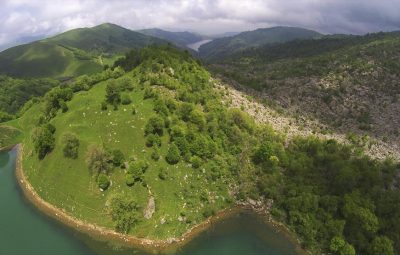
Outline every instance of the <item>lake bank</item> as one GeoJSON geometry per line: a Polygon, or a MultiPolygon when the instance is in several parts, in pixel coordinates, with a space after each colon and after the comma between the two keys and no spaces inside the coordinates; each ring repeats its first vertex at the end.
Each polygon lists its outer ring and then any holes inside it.
{"type": "Polygon", "coordinates": [[[297,254],[306,254],[301,248],[298,241],[283,224],[274,221],[267,210],[255,210],[254,206],[247,204],[241,204],[234,207],[225,209],[212,216],[201,223],[194,226],[179,238],[169,238],[165,240],[156,240],[137,237],[120,233],[113,230],[80,220],[71,216],[65,211],[47,202],[40,197],[28,180],[23,171],[22,163],[23,149],[23,145],[17,145],[16,171],[15,171],[17,182],[26,198],[37,208],[46,215],[70,227],[97,239],[97,240],[117,243],[127,247],[138,248],[150,253],[156,253],[168,251],[174,251],[185,245],[215,224],[221,221],[232,217],[244,211],[250,212],[254,212],[262,219],[264,223],[270,225],[279,232],[288,240],[293,243],[296,247],[297,254]]]}

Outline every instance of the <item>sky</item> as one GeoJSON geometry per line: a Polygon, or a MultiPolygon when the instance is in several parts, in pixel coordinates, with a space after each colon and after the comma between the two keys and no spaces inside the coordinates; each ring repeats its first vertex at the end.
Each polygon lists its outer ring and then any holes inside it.
{"type": "Polygon", "coordinates": [[[114,23],[133,30],[156,27],[173,31],[191,31],[209,35],[227,32],[236,32],[280,25],[287,26],[297,26],[316,30],[323,33],[343,33],[362,34],[370,32],[400,30],[400,0],[18,0],[17,0],[0,0],[0,46],[9,44],[21,38],[48,36],[79,27],[89,27],[107,22],[114,23]]]}

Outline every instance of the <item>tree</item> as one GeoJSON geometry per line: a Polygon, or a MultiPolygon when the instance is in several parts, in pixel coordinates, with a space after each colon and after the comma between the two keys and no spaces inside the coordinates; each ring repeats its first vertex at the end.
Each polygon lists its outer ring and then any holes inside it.
{"type": "Polygon", "coordinates": [[[45,127],[37,127],[39,128],[35,128],[32,134],[32,139],[34,146],[35,151],[38,155],[38,159],[43,159],[46,155],[54,149],[55,143],[55,139],[50,129],[45,127]]]}
{"type": "Polygon", "coordinates": [[[147,135],[146,144],[146,146],[151,147],[156,146],[160,147],[161,145],[161,141],[160,137],[156,134],[152,134],[154,133],[147,135]]]}
{"type": "Polygon", "coordinates": [[[75,134],[69,133],[65,133],[62,138],[62,142],[64,145],[63,152],[64,156],[69,158],[76,159],[78,156],[78,151],[80,143],[78,138],[77,138],[75,134]]]}
{"type": "Polygon", "coordinates": [[[86,155],[86,162],[90,171],[94,174],[98,175],[101,173],[109,173],[112,168],[112,159],[111,155],[102,147],[94,144],[90,146],[89,145],[86,155]]]}
{"type": "Polygon", "coordinates": [[[353,246],[346,242],[342,237],[337,236],[333,238],[332,239],[329,247],[331,251],[338,255],[354,255],[356,254],[354,249],[353,246]]]}
{"type": "Polygon", "coordinates": [[[121,102],[120,87],[116,82],[115,80],[110,80],[112,81],[109,81],[106,87],[106,101],[111,104],[113,105],[117,105],[121,102]]]}
{"type": "Polygon", "coordinates": [[[383,254],[388,255],[394,255],[394,252],[393,243],[390,239],[385,236],[379,236],[375,237],[370,245],[368,250],[368,254],[373,255],[379,255],[383,254]]]}
{"type": "Polygon", "coordinates": [[[159,116],[154,116],[149,118],[148,122],[145,127],[145,135],[152,134],[157,134],[160,136],[164,135],[163,134],[163,129],[165,124],[163,119],[159,116]]]}
{"type": "Polygon", "coordinates": [[[180,158],[180,152],[177,146],[173,143],[172,143],[169,148],[168,152],[165,159],[170,164],[177,164],[179,162],[180,158]]]}
{"type": "Polygon", "coordinates": [[[111,197],[109,204],[109,212],[113,221],[114,221],[115,227],[116,230],[123,233],[128,233],[132,226],[138,222],[140,218],[139,213],[139,207],[137,203],[134,198],[128,195],[122,194],[118,194],[111,197]]]}

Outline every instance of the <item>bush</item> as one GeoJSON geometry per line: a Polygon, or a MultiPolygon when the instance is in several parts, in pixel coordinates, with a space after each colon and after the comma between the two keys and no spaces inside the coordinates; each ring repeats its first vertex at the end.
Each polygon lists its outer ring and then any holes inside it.
{"type": "Polygon", "coordinates": [[[195,167],[196,169],[200,167],[202,164],[202,160],[201,158],[197,156],[192,156],[194,157],[191,157],[190,161],[194,169],[195,167]]]}
{"type": "Polygon", "coordinates": [[[154,161],[158,161],[160,158],[159,150],[158,147],[155,147],[151,155],[151,157],[154,161]]]}
{"type": "Polygon", "coordinates": [[[107,190],[110,185],[110,181],[107,175],[103,174],[99,174],[98,178],[97,179],[97,183],[99,188],[104,191],[107,190]]]}
{"type": "Polygon", "coordinates": [[[60,107],[63,113],[67,112],[68,110],[69,109],[67,105],[64,101],[60,101],[60,107]]]}
{"type": "Polygon", "coordinates": [[[124,161],[125,161],[125,157],[121,150],[117,149],[116,149],[112,151],[112,157],[113,157],[112,159],[114,166],[120,167],[119,166],[123,165],[124,161]]]}
{"type": "Polygon", "coordinates": [[[161,180],[166,180],[168,176],[168,173],[165,168],[161,168],[159,169],[159,173],[158,175],[161,180]]]}
{"type": "Polygon", "coordinates": [[[121,97],[121,103],[124,105],[130,105],[128,104],[132,103],[131,97],[130,97],[128,93],[123,93],[121,97]]]}
{"type": "Polygon", "coordinates": [[[101,103],[101,109],[102,111],[106,111],[108,108],[108,106],[107,101],[106,103],[105,101],[101,103]]]}
{"type": "Polygon", "coordinates": [[[161,145],[161,141],[160,137],[156,134],[150,134],[147,136],[146,145],[147,146],[149,147],[156,146],[160,147],[161,145]]]}
{"type": "Polygon", "coordinates": [[[135,183],[135,179],[133,174],[126,174],[125,178],[126,184],[126,185],[130,187],[134,185],[135,183]]]}
{"type": "Polygon", "coordinates": [[[75,134],[70,133],[66,133],[63,135],[62,142],[64,144],[63,153],[65,157],[75,159],[78,157],[78,151],[80,143],[78,138],[77,138],[75,134]]]}
{"type": "Polygon", "coordinates": [[[132,106],[132,115],[136,115],[137,114],[137,110],[135,106],[132,106]]]}
{"type": "Polygon", "coordinates": [[[180,158],[180,152],[177,146],[173,143],[172,143],[169,148],[168,152],[166,156],[166,161],[170,164],[177,164],[179,162],[180,158]]]}

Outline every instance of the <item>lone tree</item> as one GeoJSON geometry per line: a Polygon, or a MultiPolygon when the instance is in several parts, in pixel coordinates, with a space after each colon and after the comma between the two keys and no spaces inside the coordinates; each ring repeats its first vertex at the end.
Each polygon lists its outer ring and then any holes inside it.
{"type": "Polygon", "coordinates": [[[179,162],[180,158],[180,152],[177,146],[176,146],[173,142],[169,148],[168,152],[165,159],[170,164],[177,164],[179,162]]]}
{"type": "Polygon", "coordinates": [[[111,104],[114,105],[118,105],[121,101],[120,87],[116,82],[115,80],[111,80],[107,85],[106,90],[106,101],[111,104]]]}
{"type": "Polygon", "coordinates": [[[78,157],[78,151],[80,143],[78,138],[77,138],[75,134],[70,133],[66,133],[63,135],[62,142],[64,144],[63,153],[65,157],[75,159],[78,157]]]}
{"type": "Polygon", "coordinates": [[[32,139],[34,146],[35,151],[38,155],[38,159],[43,159],[46,155],[54,149],[55,143],[55,138],[54,138],[52,130],[51,130],[46,126],[42,127],[35,128],[32,134],[32,139]]]}
{"type": "Polygon", "coordinates": [[[91,145],[90,147],[89,145],[86,155],[86,162],[90,171],[94,174],[98,175],[101,173],[108,173],[111,171],[112,167],[112,157],[103,147],[96,145],[91,145]]]}

